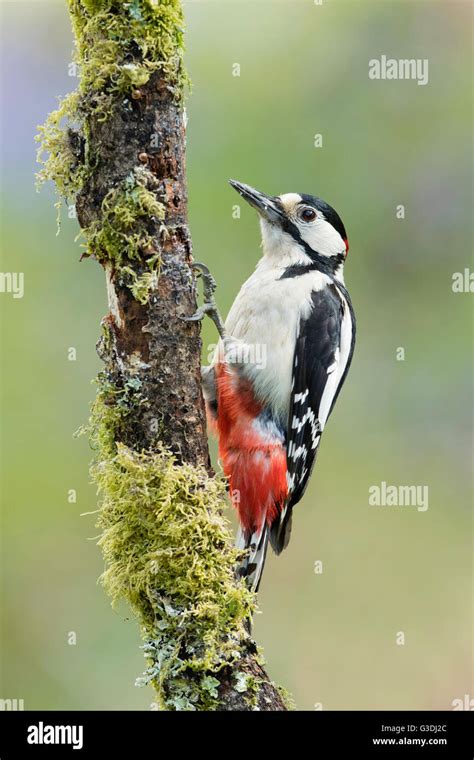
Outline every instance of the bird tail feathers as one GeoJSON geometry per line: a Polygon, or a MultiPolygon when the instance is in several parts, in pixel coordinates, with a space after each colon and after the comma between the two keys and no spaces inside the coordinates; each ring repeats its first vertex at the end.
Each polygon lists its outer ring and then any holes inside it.
{"type": "Polygon", "coordinates": [[[292,509],[290,507],[282,513],[281,517],[273,522],[269,531],[269,538],[272,548],[276,555],[279,555],[288,545],[291,536],[292,520],[292,509]]]}
{"type": "Polygon", "coordinates": [[[237,576],[245,578],[247,585],[252,591],[257,592],[259,587],[266,557],[269,535],[269,529],[265,521],[263,525],[258,531],[251,533],[240,528],[236,540],[236,549],[247,552],[237,568],[237,576]]]}

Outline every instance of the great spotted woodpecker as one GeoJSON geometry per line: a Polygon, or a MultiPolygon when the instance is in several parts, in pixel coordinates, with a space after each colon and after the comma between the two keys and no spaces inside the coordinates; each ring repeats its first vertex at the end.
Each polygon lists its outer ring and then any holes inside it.
{"type": "Polygon", "coordinates": [[[212,365],[203,369],[203,385],[209,423],[218,436],[220,458],[239,517],[240,529],[237,545],[246,551],[239,571],[252,589],[258,590],[269,540],[277,555],[287,546],[290,537],[293,508],[303,496],[313,467],[324,428],[349,370],[355,344],[355,315],[343,277],[343,267],[349,246],[343,223],[335,210],[320,198],[293,193],[270,197],[242,183],[231,181],[231,185],[260,214],[263,254],[254,272],[241,288],[223,325],[213,297],[215,285],[206,267],[197,264],[204,276],[206,304],[190,319],[201,319],[206,312],[214,319],[221,337],[212,365]]]}

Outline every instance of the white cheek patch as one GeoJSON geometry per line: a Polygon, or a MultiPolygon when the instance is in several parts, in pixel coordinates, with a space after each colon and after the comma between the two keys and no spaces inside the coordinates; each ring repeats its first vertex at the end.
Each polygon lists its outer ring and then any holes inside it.
{"type": "Polygon", "coordinates": [[[317,221],[309,225],[305,225],[297,224],[302,238],[313,250],[324,256],[333,256],[346,252],[346,246],[344,240],[334,227],[323,218],[319,217],[317,221]]]}
{"type": "Polygon", "coordinates": [[[310,264],[311,260],[305,253],[303,248],[295,242],[292,237],[278,226],[270,223],[262,218],[260,222],[262,237],[262,246],[264,255],[276,262],[281,266],[290,266],[293,264],[310,264]]]}

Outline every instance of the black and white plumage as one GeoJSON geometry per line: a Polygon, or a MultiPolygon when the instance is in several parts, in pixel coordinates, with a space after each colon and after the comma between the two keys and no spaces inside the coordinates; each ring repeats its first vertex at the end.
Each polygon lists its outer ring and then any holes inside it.
{"type": "Polygon", "coordinates": [[[310,475],[323,429],[329,415],[333,408],[347,372],[355,341],[354,318],[350,301],[340,285],[328,284],[324,289],[312,292],[312,308],[308,317],[301,321],[294,351],[293,380],[287,437],[288,482],[290,495],[289,506],[296,504],[302,497],[310,475]]]}
{"type": "Polygon", "coordinates": [[[355,319],[351,302],[345,289],[340,283],[327,285],[323,290],[312,292],[312,308],[309,316],[301,321],[295,347],[292,378],[292,388],[286,439],[288,494],[288,499],[280,521],[273,529],[273,544],[276,551],[281,551],[288,542],[287,527],[291,520],[291,511],[304,495],[315,461],[324,426],[334,406],[349,368],[355,344],[355,319]]]}
{"type": "Polygon", "coordinates": [[[240,545],[249,549],[242,571],[253,588],[258,588],[269,539],[277,554],[287,545],[290,535],[292,510],[304,494],[316,457],[322,434],[348,372],[355,344],[355,319],[350,297],[344,284],[343,267],[348,249],[347,239],[343,223],[335,210],[319,198],[292,193],[271,198],[242,183],[230,182],[243,198],[258,210],[261,220],[263,255],[254,272],[242,287],[229,313],[213,364],[203,372],[208,415],[218,434],[220,457],[232,491],[239,493],[237,507],[241,525],[240,545]]]}

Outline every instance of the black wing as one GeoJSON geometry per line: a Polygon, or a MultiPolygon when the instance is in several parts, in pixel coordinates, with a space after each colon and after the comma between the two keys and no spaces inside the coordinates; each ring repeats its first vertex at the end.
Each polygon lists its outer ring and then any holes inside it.
{"type": "Polygon", "coordinates": [[[289,495],[288,512],[302,498],[314,464],[322,431],[337,398],[350,366],[355,342],[355,319],[349,296],[345,288],[338,283],[330,285],[312,294],[313,307],[308,318],[301,321],[294,355],[292,388],[287,433],[287,462],[289,495]]]}
{"type": "Polygon", "coordinates": [[[348,293],[340,283],[328,285],[321,290],[312,292],[312,309],[307,319],[301,320],[294,353],[292,385],[286,440],[288,492],[288,500],[278,519],[271,525],[269,537],[274,551],[279,554],[288,544],[291,531],[292,508],[303,496],[315,461],[320,439],[326,420],[331,412],[350,365],[355,341],[355,320],[348,293]]]}

